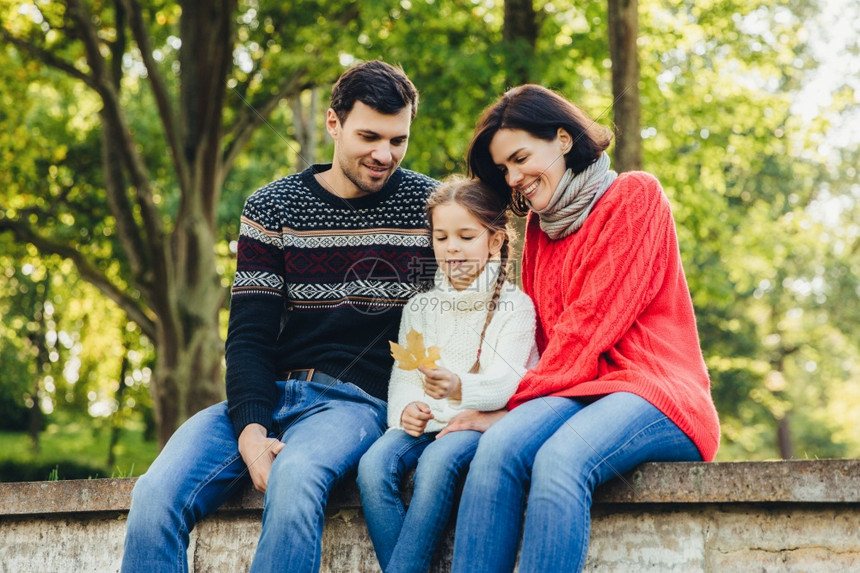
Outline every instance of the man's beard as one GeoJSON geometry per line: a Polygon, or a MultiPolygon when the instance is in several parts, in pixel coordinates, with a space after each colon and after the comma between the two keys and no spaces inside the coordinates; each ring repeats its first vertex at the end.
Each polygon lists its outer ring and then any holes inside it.
{"type": "MultiPolygon", "coordinates": [[[[353,170],[351,166],[347,166],[341,163],[341,169],[345,177],[363,193],[368,194],[372,194],[381,190],[390,178],[394,169],[389,169],[389,173],[384,178],[379,180],[366,178],[362,178],[358,170],[353,170]]],[[[363,164],[359,163],[359,170],[363,168],[363,164]]]]}

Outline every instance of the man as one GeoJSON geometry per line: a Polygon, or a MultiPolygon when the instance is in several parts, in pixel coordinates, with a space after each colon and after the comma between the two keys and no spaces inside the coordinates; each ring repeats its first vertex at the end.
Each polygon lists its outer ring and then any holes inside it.
{"type": "Polygon", "coordinates": [[[398,167],[407,149],[410,125],[417,111],[418,93],[402,70],[375,60],[347,70],[334,86],[325,126],[334,140],[333,163],[277,180],[254,193],[246,202],[242,218],[226,350],[227,401],[200,412],[180,427],[135,488],[127,526],[123,571],[187,571],[186,554],[190,529],[250,480],[258,491],[265,492],[262,531],[251,571],[318,571],[325,506],[332,486],[355,469],[362,454],[385,430],[387,386],[391,365],[387,340],[396,339],[402,305],[422,287],[415,282],[414,261],[432,255],[423,206],[436,181],[398,167]]]}

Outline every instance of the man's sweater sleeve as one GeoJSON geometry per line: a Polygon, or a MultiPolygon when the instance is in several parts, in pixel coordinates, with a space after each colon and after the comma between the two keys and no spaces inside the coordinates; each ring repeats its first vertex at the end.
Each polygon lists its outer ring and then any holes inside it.
{"type": "Polygon", "coordinates": [[[266,220],[255,207],[255,195],[246,202],[243,214],[237,254],[237,272],[234,280],[226,345],[226,388],[229,414],[237,437],[247,424],[258,423],[271,430],[275,405],[278,338],[283,310],[283,254],[279,228],[268,229],[256,221],[266,220]]]}
{"type": "Polygon", "coordinates": [[[271,430],[275,406],[276,386],[276,343],[282,307],[280,302],[272,297],[248,296],[232,299],[226,349],[226,389],[229,413],[237,438],[246,425],[257,423],[271,430]]]}

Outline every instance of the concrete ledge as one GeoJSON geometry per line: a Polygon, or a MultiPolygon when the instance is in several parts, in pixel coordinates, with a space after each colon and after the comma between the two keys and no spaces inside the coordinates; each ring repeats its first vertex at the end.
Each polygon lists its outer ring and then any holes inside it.
{"type": "MultiPolygon", "coordinates": [[[[647,464],[597,490],[587,571],[803,571],[807,572],[860,570],[860,460],[819,460],[815,461],[647,464]]],[[[121,558],[124,523],[135,479],[88,480],[0,484],[0,572],[64,570],[118,571],[121,558]]],[[[192,536],[188,560],[193,571],[247,571],[259,533],[262,496],[249,488],[201,523],[192,536]]],[[[323,571],[378,571],[365,527],[356,486],[349,484],[334,492],[326,512],[323,571]]],[[[433,572],[450,571],[451,531],[434,563],[433,572]]]]}
{"type": "MultiPolygon", "coordinates": [[[[594,504],[645,503],[673,504],[694,503],[860,503],[860,459],[838,460],[759,462],[644,464],[632,472],[607,484],[596,492],[594,504]]],[[[128,511],[135,478],[41,482],[0,483],[0,515],[54,515],[128,511]]],[[[221,511],[262,510],[262,495],[249,488],[223,506],[221,511]]],[[[353,483],[333,492],[331,505],[343,508],[360,508],[360,497],[353,483]]]]}

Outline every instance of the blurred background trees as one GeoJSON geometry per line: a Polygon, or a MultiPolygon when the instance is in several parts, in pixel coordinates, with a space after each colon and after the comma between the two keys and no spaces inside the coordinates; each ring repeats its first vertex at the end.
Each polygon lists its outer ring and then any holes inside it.
{"type": "Polygon", "coordinates": [[[439,177],[464,169],[463,157],[477,114],[508,87],[525,82],[543,83],[573,99],[603,124],[616,124],[621,168],[641,166],[659,177],[672,203],[724,435],[719,459],[860,456],[860,304],[858,141],[856,134],[860,70],[856,35],[843,32],[860,27],[857,4],[802,0],[611,0],[585,3],[533,0],[406,0],[381,4],[326,0],[268,1],[0,0],[0,357],[0,441],[27,460],[54,435],[87,436],[99,444],[84,459],[104,472],[139,473],[182,420],[222,396],[223,345],[239,213],[247,195],[269,181],[331,156],[322,123],[332,81],[353,62],[377,57],[403,66],[422,93],[405,166],[439,177]],[[840,52],[836,75],[821,76],[840,52]]]}

